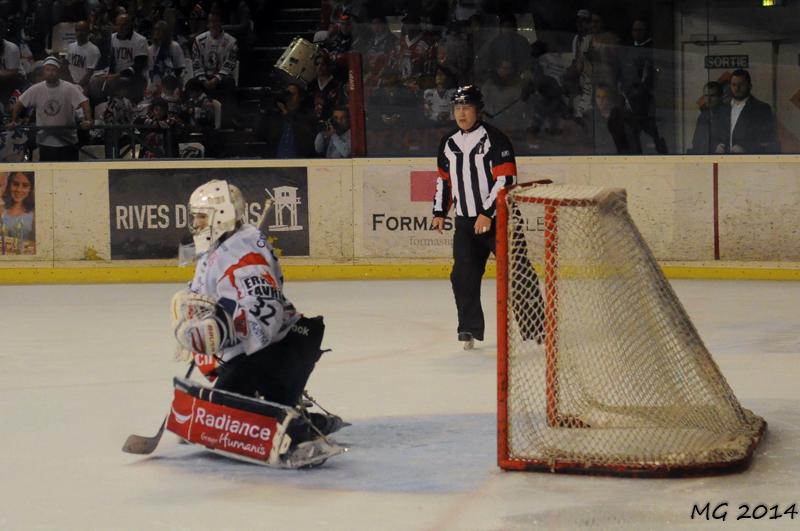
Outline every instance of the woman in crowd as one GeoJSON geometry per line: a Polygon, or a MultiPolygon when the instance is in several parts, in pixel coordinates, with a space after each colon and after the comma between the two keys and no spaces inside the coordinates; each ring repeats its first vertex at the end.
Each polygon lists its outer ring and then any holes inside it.
{"type": "MultiPolygon", "coordinates": [[[[9,174],[8,172],[0,172],[0,200],[4,197],[8,182],[9,174]]],[[[5,206],[4,201],[0,201],[0,216],[4,215],[5,211],[5,206]]]]}
{"type": "Polygon", "coordinates": [[[1,218],[2,222],[2,237],[16,238],[18,243],[17,253],[32,253],[35,240],[34,223],[34,209],[35,205],[34,192],[34,172],[15,172],[10,177],[2,197],[4,208],[1,218]]]}

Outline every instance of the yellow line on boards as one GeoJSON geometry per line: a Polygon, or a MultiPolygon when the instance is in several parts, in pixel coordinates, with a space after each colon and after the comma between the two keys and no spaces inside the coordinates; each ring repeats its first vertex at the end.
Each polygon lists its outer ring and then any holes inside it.
{"type": "MultiPolygon", "coordinates": [[[[143,267],[44,268],[0,268],[0,285],[29,284],[149,283],[177,283],[190,281],[193,271],[191,267],[143,267]]],[[[335,264],[313,265],[285,265],[282,270],[289,281],[313,280],[426,279],[449,279],[451,267],[450,263],[432,263],[428,264],[335,264]]],[[[667,265],[661,267],[668,278],[677,279],[760,280],[800,280],[800,269],[788,267],[722,267],[708,266],[700,267],[667,265]]],[[[487,263],[486,278],[495,278],[495,263],[487,263]]]]}
{"type": "Polygon", "coordinates": [[[676,279],[703,279],[726,280],[800,280],[800,269],[788,267],[787,268],[775,267],[712,267],[670,266],[661,266],[667,278],[676,279]]]}
{"type": "Polygon", "coordinates": [[[79,284],[102,283],[146,283],[169,282],[181,282],[190,280],[192,275],[192,268],[181,268],[177,267],[121,267],[61,268],[0,268],[0,284],[79,284]]]}

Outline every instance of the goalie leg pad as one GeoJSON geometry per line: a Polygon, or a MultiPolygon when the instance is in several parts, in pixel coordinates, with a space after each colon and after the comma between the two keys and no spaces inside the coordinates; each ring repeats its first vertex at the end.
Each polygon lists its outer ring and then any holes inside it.
{"type": "Polygon", "coordinates": [[[308,433],[305,420],[300,417],[297,410],[282,405],[205,387],[187,379],[175,378],[175,392],[172,406],[167,422],[167,429],[187,441],[233,458],[279,468],[296,468],[321,464],[330,457],[345,452],[345,448],[322,438],[307,439],[298,435],[308,433]]]}
{"type": "Polygon", "coordinates": [[[291,438],[286,435],[286,428],[297,415],[293,409],[230,393],[207,388],[189,380],[176,378],[173,403],[167,422],[167,429],[185,440],[232,457],[261,463],[280,462],[281,456],[287,453],[291,444],[291,438]]]}

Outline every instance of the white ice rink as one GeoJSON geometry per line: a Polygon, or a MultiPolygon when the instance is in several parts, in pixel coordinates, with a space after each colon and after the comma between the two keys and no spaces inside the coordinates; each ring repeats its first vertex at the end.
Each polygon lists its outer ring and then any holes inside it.
{"type": "Polygon", "coordinates": [[[326,315],[326,346],[334,350],[321,358],[308,389],[323,405],[354,424],[333,437],[352,450],[311,471],[280,471],[229,460],[184,444],[167,432],[152,457],[137,457],[120,452],[127,434],[153,435],[169,407],[172,375],[185,373],[185,367],[174,362],[167,304],[179,285],[0,286],[2,329],[0,368],[0,530],[469,530],[590,529],[800,529],[800,514],[793,518],[735,521],[742,503],[800,507],[800,283],[767,282],[673,281],[673,285],[741,403],[767,420],[768,430],[749,469],[741,474],[707,478],[643,480],[500,471],[496,466],[495,439],[496,378],[493,280],[483,283],[483,299],[488,321],[487,339],[477,351],[465,352],[455,340],[455,310],[447,281],[288,282],[287,294],[304,313],[326,315]],[[692,505],[729,502],[726,522],[691,521],[692,505]]]}

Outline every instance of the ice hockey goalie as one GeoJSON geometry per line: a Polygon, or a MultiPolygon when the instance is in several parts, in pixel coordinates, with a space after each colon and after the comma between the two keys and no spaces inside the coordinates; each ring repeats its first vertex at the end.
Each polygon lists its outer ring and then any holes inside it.
{"type": "Polygon", "coordinates": [[[346,450],[327,436],[346,425],[340,418],[320,408],[321,412],[308,412],[313,402],[303,398],[305,386],[321,354],[324,325],[322,317],[305,318],[284,295],[281,267],[265,235],[255,226],[247,224],[244,199],[239,189],[225,181],[213,180],[201,186],[191,194],[188,209],[197,262],[193,279],[187,289],[176,293],[172,300],[172,323],[180,351],[191,357],[214,386],[210,388],[185,379],[176,379],[173,403],[166,428],[187,441],[229,456],[271,466],[290,468],[317,465],[346,450]]]}

